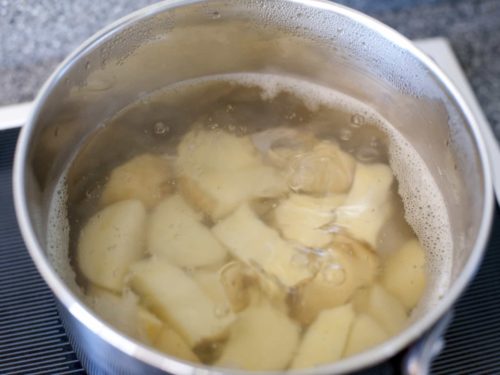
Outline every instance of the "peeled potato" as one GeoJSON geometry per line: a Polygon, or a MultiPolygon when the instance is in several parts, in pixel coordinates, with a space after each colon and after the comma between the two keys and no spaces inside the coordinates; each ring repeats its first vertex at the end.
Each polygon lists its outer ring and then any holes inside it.
{"type": "Polygon", "coordinates": [[[77,247],[77,261],[82,274],[95,284],[113,291],[119,292],[123,289],[124,278],[131,264],[140,259],[144,255],[145,241],[145,234],[146,212],[142,203],[137,200],[128,200],[115,203],[101,210],[90,219],[81,231],[77,247]]]}
{"type": "Polygon", "coordinates": [[[425,254],[417,239],[414,239],[409,241],[398,251],[388,257],[386,261],[381,280],[383,286],[393,295],[399,299],[408,310],[416,306],[424,291],[426,283],[425,254]]]}
{"type": "Polygon", "coordinates": [[[149,307],[172,328],[176,330],[188,344],[192,347],[204,340],[223,337],[235,317],[231,311],[221,311],[217,305],[192,278],[179,268],[170,264],[160,257],[141,261],[133,266],[130,281],[131,286],[141,298],[145,305],[149,307]]]}
{"type": "Polygon", "coordinates": [[[386,164],[373,164],[369,165],[361,163],[357,163],[356,171],[353,183],[345,201],[336,211],[337,216],[336,225],[344,229],[351,235],[357,239],[366,242],[371,246],[375,248],[379,231],[391,213],[391,207],[388,201],[390,194],[390,190],[393,180],[393,175],[391,170],[386,164]]]}
{"type": "Polygon", "coordinates": [[[138,330],[139,338],[146,343],[151,344],[155,342],[161,331],[164,325],[162,321],[157,317],[153,314],[144,308],[140,307],[137,314],[138,330]]]}
{"type": "Polygon", "coordinates": [[[154,347],[163,352],[167,354],[178,358],[184,360],[198,363],[199,359],[198,358],[180,335],[172,329],[165,325],[160,332],[157,338],[154,343],[154,347]]]}
{"type": "Polygon", "coordinates": [[[392,335],[397,334],[405,325],[407,318],[405,308],[399,300],[386,291],[383,287],[378,284],[375,284],[367,290],[363,291],[357,295],[354,301],[354,304],[357,311],[364,312],[375,318],[385,331],[392,335]]]}
{"type": "Polygon", "coordinates": [[[283,285],[287,287],[292,287],[312,276],[307,267],[296,264],[293,260],[294,256],[298,253],[291,245],[282,239],[276,231],[268,226],[260,220],[247,204],[243,204],[232,214],[216,224],[212,229],[216,237],[228,248],[232,255],[248,265],[256,267],[275,278],[283,285]]]}
{"type": "Polygon", "coordinates": [[[285,369],[293,356],[299,341],[300,327],[284,314],[267,304],[252,306],[241,313],[231,328],[230,336],[221,356],[215,365],[247,370],[273,370],[277,371],[285,369]]]}
{"type": "Polygon", "coordinates": [[[332,240],[333,234],[324,227],[335,220],[335,210],[345,199],[345,195],[335,195],[319,198],[305,195],[291,194],[289,198],[281,202],[275,211],[275,219],[276,225],[285,238],[296,241],[301,244],[310,247],[322,247],[328,245],[332,240]]]}
{"type": "Polygon", "coordinates": [[[358,288],[368,285],[373,282],[377,274],[379,265],[378,257],[366,246],[345,236],[337,236],[331,246],[321,259],[320,268],[314,279],[299,286],[293,300],[292,312],[294,317],[303,324],[309,324],[314,320],[320,311],[345,304],[351,298],[358,288]]]}
{"type": "Polygon", "coordinates": [[[231,212],[240,204],[251,199],[278,196],[286,192],[287,187],[284,178],[273,168],[265,165],[248,137],[240,137],[221,131],[211,131],[195,130],[185,135],[178,148],[179,154],[176,165],[176,170],[179,177],[179,190],[189,203],[211,216],[214,220],[222,218],[231,212]]]}
{"type": "Polygon", "coordinates": [[[317,366],[323,364],[336,361],[340,359],[346,345],[348,336],[355,315],[351,304],[341,306],[327,310],[323,310],[309,327],[304,335],[298,350],[290,367],[292,369],[299,369],[317,366]]]}
{"type": "Polygon", "coordinates": [[[346,357],[356,354],[372,347],[388,339],[389,337],[388,333],[379,325],[375,319],[365,314],[359,314],[354,320],[343,356],[346,357]]]}
{"type": "Polygon", "coordinates": [[[184,200],[181,196],[176,194],[166,198],[154,210],[149,221],[148,236],[148,248],[150,253],[163,255],[173,264],[182,267],[199,267],[222,263],[228,252],[221,243],[216,239],[212,233],[202,222],[202,215],[194,211],[184,200]]]}
{"type": "Polygon", "coordinates": [[[351,185],[356,165],[356,163],[353,157],[340,149],[338,145],[329,141],[322,141],[315,146],[311,151],[299,153],[290,158],[288,165],[288,181],[290,186],[294,191],[314,194],[343,193],[347,191],[351,185]]]}
{"type": "Polygon", "coordinates": [[[123,200],[134,199],[140,200],[146,207],[151,208],[167,194],[170,192],[171,188],[168,182],[171,177],[170,167],[167,161],[162,157],[150,154],[144,154],[135,157],[114,169],[111,174],[108,181],[105,186],[101,196],[101,204],[106,205],[123,200]]]}

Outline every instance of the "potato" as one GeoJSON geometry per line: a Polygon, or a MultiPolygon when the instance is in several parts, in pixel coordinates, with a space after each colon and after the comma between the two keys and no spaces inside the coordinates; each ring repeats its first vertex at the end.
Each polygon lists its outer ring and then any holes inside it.
{"type": "Polygon", "coordinates": [[[313,276],[308,268],[293,262],[293,258],[298,252],[288,243],[283,240],[275,230],[269,227],[260,220],[250,208],[247,204],[243,204],[234,213],[217,223],[212,229],[215,235],[229,250],[233,256],[247,264],[261,269],[266,273],[274,277],[283,285],[287,287],[292,287],[313,276]]]}
{"type": "Polygon", "coordinates": [[[345,201],[336,211],[337,217],[336,224],[358,240],[365,241],[370,245],[375,248],[377,241],[377,237],[380,229],[391,213],[391,207],[388,200],[393,179],[392,171],[386,164],[373,164],[369,165],[361,163],[357,163],[356,171],[353,183],[345,201]]]}
{"type": "Polygon", "coordinates": [[[312,367],[336,361],[340,359],[344,350],[350,330],[355,315],[352,305],[348,304],[327,310],[323,310],[309,327],[304,335],[298,350],[290,367],[292,369],[298,369],[312,367]]]}
{"type": "Polygon", "coordinates": [[[160,256],[141,261],[133,266],[130,278],[130,284],[144,303],[148,307],[168,324],[172,329],[176,330],[187,343],[192,347],[204,340],[221,338],[226,334],[229,326],[235,318],[232,312],[228,311],[221,312],[216,304],[200,287],[194,280],[178,267],[170,264],[160,256]]]}
{"type": "Polygon", "coordinates": [[[140,339],[144,342],[149,344],[153,344],[156,340],[164,326],[163,322],[157,317],[146,309],[139,307],[137,315],[138,329],[138,334],[140,339]]]}
{"type": "Polygon", "coordinates": [[[275,211],[275,219],[276,225],[285,238],[296,241],[301,244],[310,247],[323,247],[327,245],[332,241],[333,235],[325,226],[334,221],[335,217],[335,210],[345,199],[345,195],[334,195],[321,198],[316,198],[311,196],[295,194],[291,194],[289,198],[281,202],[275,211]]]}
{"type": "Polygon", "coordinates": [[[286,192],[287,188],[285,180],[275,169],[264,164],[248,137],[238,137],[225,132],[195,130],[185,135],[178,148],[179,154],[176,165],[176,170],[179,177],[179,185],[180,191],[189,203],[208,214],[215,220],[222,218],[233,211],[238,205],[253,198],[272,197],[278,196],[286,192]]]}
{"type": "Polygon", "coordinates": [[[379,263],[378,258],[371,250],[361,243],[344,236],[336,236],[331,246],[321,258],[320,268],[314,279],[299,286],[293,299],[292,314],[297,320],[306,325],[312,322],[321,310],[328,309],[345,304],[351,298],[358,288],[368,285],[373,282],[378,272],[379,263]]]}
{"type": "Polygon", "coordinates": [[[145,233],[146,211],[140,200],[128,200],[115,203],[103,209],[90,218],[80,233],[77,249],[77,262],[80,270],[87,279],[100,286],[119,293],[123,287],[123,280],[131,264],[143,257],[145,246],[145,233]]]}
{"type": "Polygon", "coordinates": [[[155,208],[149,220],[148,237],[148,249],[150,253],[155,254],[163,255],[173,264],[182,267],[197,267],[208,266],[222,263],[227,255],[227,251],[206,226],[202,222],[202,215],[194,211],[184,200],[180,195],[176,194],[166,198],[155,208]]]}
{"type": "Polygon", "coordinates": [[[322,195],[330,193],[345,193],[351,186],[356,165],[354,158],[350,155],[341,150],[339,146],[329,141],[320,141],[311,151],[299,153],[290,158],[287,168],[287,176],[289,185],[294,191],[322,195]]]}
{"type": "Polygon", "coordinates": [[[148,154],[143,154],[133,158],[125,163],[115,168],[111,173],[102,193],[100,203],[104,206],[123,200],[136,199],[141,201],[148,208],[152,207],[171,191],[171,186],[168,181],[172,177],[170,167],[166,159],[156,155],[148,154]]]}
{"type": "Polygon", "coordinates": [[[254,281],[249,273],[249,271],[243,263],[235,261],[226,264],[219,272],[219,278],[225,293],[225,295],[231,305],[234,312],[238,312],[246,308],[250,302],[250,292],[249,287],[254,281]]]}
{"type": "Polygon", "coordinates": [[[355,297],[354,304],[356,311],[366,313],[376,319],[378,323],[382,326],[385,331],[392,335],[397,334],[405,325],[407,318],[405,308],[399,300],[387,292],[383,287],[378,284],[375,284],[367,290],[364,290],[355,297]]]}
{"type": "Polygon", "coordinates": [[[215,364],[219,366],[249,370],[273,370],[277,371],[285,369],[293,356],[299,341],[300,327],[284,314],[267,304],[263,304],[259,306],[252,306],[241,313],[231,328],[230,336],[221,356],[215,364]]]}
{"type": "Polygon", "coordinates": [[[160,332],[155,342],[154,343],[154,347],[160,351],[183,360],[197,363],[200,362],[198,358],[180,335],[172,329],[165,325],[160,332]]]}
{"type": "Polygon", "coordinates": [[[375,319],[365,314],[359,314],[354,320],[349,336],[343,356],[346,357],[356,354],[372,347],[388,339],[390,337],[377,322],[375,319]]]}
{"type": "Polygon", "coordinates": [[[399,299],[408,311],[416,306],[424,291],[426,283],[425,254],[417,239],[414,239],[409,241],[398,251],[387,258],[383,272],[381,281],[383,286],[393,295],[399,299]]]}

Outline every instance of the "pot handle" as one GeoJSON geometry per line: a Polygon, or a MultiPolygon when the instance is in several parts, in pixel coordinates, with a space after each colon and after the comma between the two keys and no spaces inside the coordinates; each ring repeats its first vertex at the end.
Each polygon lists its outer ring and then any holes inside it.
{"type": "Polygon", "coordinates": [[[453,310],[450,310],[427,332],[415,343],[408,350],[402,358],[401,369],[402,373],[406,375],[428,375],[433,361],[443,350],[445,343],[444,335],[451,322],[453,314],[453,310]]]}

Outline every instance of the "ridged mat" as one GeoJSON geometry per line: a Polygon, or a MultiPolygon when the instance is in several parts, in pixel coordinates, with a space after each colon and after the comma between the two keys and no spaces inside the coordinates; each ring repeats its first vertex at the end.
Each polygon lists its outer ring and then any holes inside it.
{"type": "MultiPolygon", "coordinates": [[[[69,342],[58,316],[53,295],[39,275],[26,250],[16,222],[12,198],[12,162],[18,130],[0,131],[0,374],[85,374],[69,342]]],[[[444,351],[435,362],[432,369],[432,374],[491,374],[500,373],[500,218],[497,211],[495,225],[489,247],[481,269],[475,279],[457,305],[453,322],[446,335],[446,346],[444,351]]]]}

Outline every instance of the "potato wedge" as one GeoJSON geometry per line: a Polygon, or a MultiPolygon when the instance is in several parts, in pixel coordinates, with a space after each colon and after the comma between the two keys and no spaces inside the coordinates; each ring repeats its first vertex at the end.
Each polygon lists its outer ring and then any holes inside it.
{"type": "Polygon", "coordinates": [[[200,287],[192,278],[179,268],[169,263],[162,256],[141,261],[133,266],[130,278],[130,284],[134,291],[140,296],[143,303],[161,318],[173,329],[177,331],[186,341],[191,348],[204,340],[223,337],[227,332],[229,326],[235,318],[231,311],[221,313],[217,305],[200,287]]]}
{"type": "Polygon", "coordinates": [[[381,280],[383,286],[393,295],[399,299],[408,311],[416,306],[424,291],[426,283],[425,253],[417,240],[415,239],[409,241],[398,251],[388,257],[386,261],[381,280]]]}
{"type": "Polygon", "coordinates": [[[374,252],[358,241],[342,236],[336,236],[331,246],[321,258],[320,268],[314,279],[299,286],[293,300],[292,313],[297,320],[306,325],[311,323],[321,310],[328,309],[345,304],[351,298],[358,288],[368,285],[373,282],[378,273],[379,261],[374,252]]]}
{"type": "Polygon", "coordinates": [[[343,356],[346,357],[356,354],[372,347],[388,339],[390,337],[377,322],[375,319],[366,314],[360,314],[353,320],[352,326],[343,356]]]}
{"type": "Polygon", "coordinates": [[[160,319],[143,307],[139,307],[137,315],[138,337],[144,342],[151,344],[155,342],[163,328],[164,324],[160,319]]]}
{"type": "Polygon", "coordinates": [[[138,260],[143,256],[145,248],[145,235],[146,211],[140,200],[128,200],[115,203],[103,209],[90,218],[80,233],[77,249],[77,263],[84,276],[92,282],[100,286],[119,293],[123,289],[124,279],[130,265],[138,260]]]}
{"type": "Polygon", "coordinates": [[[215,364],[219,366],[249,370],[273,370],[277,371],[285,369],[292,358],[298,344],[300,327],[284,314],[267,304],[263,304],[259,306],[251,306],[240,314],[231,328],[230,336],[221,356],[215,364]]]}
{"type": "Polygon", "coordinates": [[[375,318],[385,331],[392,335],[397,334],[404,327],[407,320],[407,316],[405,308],[400,301],[389,293],[380,284],[375,284],[367,290],[364,290],[354,298],[354,304],[356,311],[366,313],[375,318]]]}
{"type": "Polygon", "coordinates": [[[148,249],[151,254],[156,254],[164,256],[173,264],[182,267],[202,267],[222,263],[227,255],[227,251],[221,243],[216,239],[212,233],[202,222],[202,215],[194,211],[184,200],[180,195],[176,194],[166,198],[155,208],[149,220],[148,237],[148,249]]]}
{"type": "Polygon", "coordinates": [[[229,250],[231,254],[243,262],[251,266],[257,267],[278,280],[281,284],[287,287],[292,287],[305,280],[313,276],[310,271],[306,266],[298,265],[292,261],[294,256],[298,251],[294,249],[292,245],[283,240],[276,231],[265,224],[259,219],[247,204],[243,204],[232,214],[216,224],[212,229],[215,235],[229,250]]]}
{"type": "Polygon", "coordinates": [[[369,165],[361,163],[357,163],[356,171],[353,183],[345,201],[336,211],[337,216],[336,225],[344,229],[352,236],[359,240],[366,242],[375,249],[378,234],[380,229],[391,213],[391,207],[388,201],[390,190],[393,180],[393,175],[391,170],[386,164],[375,164],[369,165]]]}
{"type": "Polygon", "coordinates": [[[355,314],[351,304],[345,305],[322,311],[315,320],[309,327],[303,337],[297,353],[294,358],[290,367],[292,369],[299,369],[312,367],[336,361],[340,359],[345,348],[350,330],[355,314]]]}
{"type": "Polygon", "coordinates": [[[147,208],[151,208],[173,189],[168,182],[172,178],[172,174],[168,161],[160,156],[149,154],[143,154],[133,158],[125,163],[115,168],[111,173],[102,193],[100,203],[104,206],[123,200],[136,199],[141,201],[147,208]]]}
{"type": "Polygon", "coordinates": [[[296,241],[304,246],[313,247],[323,247],[329,244],[333,238],[333,234],[323,227],[333,222],[336,216],[334,211],[345,199],[346,195],[334,195],[321,198],[316,198],[311,196],[295,194],[291,194],[289,198],[281,202],[275,211],[275,219],[276,225],[285,238],[296,241]]]}
{"type": "Polygon", "coordinates": [[[157,338],[154,343],[154,347],[159,350],[167,354],[183,360],[198,363],[200,362],[198,358],[180,335],[176,331],[172,329],[167,326],[163,326],[157,338]]]}

